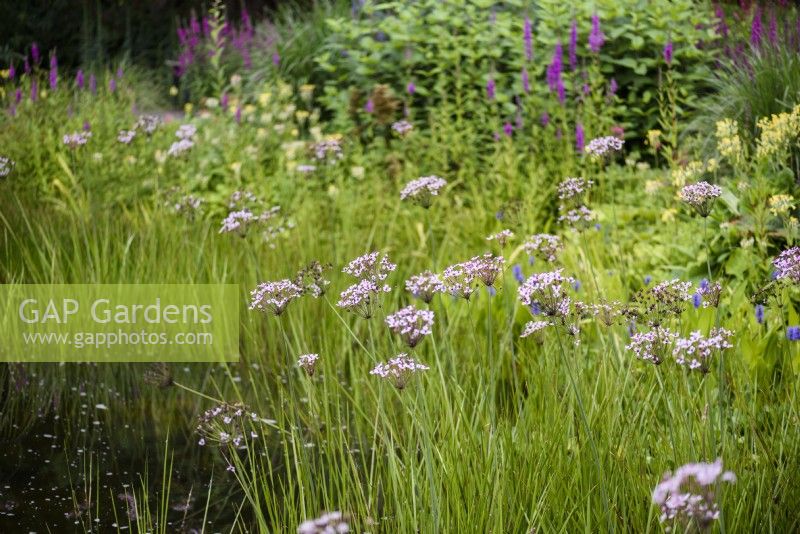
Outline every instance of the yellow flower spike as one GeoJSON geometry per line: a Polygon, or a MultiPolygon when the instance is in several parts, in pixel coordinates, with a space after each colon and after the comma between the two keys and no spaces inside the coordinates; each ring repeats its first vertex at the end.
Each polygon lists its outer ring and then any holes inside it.
{"type": "Polygon", "coordinates": [[[169,95],[175,97],[173,96],[177,96],[179,92],[177,87],[173,85],[173,86],[170,87],[169,91],[169,95]]]}
{"type": "Polygon", "coordinates": [[[671,208],[664,210],[664,211],[661,216],[661,221],[666,223],[671,222],[673,222],[677,213],[677,209],[675,208],[671,208]]]}
{"type": "Polygon", "coordinates": [[[270,92],[265,92],[258,95],[258,102],[261,107],[266,107],[270,100],[271,96],[270,92]]]}
{"type": "Polygon", "coordinates": [[[191,103],[186,103],[184,106],[184,113],[187,115],[191,115],[191,114],[193,110],[193,104],[191,103]]]}

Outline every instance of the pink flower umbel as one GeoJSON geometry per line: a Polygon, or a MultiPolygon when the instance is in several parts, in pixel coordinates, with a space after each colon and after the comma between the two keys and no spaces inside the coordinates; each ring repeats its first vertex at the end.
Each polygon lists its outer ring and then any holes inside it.
{"type": "Polygon", "coordinates": [[[693,370],[698,370],[704,373],[709,372],[709,362],[714,352],[720,352],[733,346],[728,339],[733,336],[732,332],[724,328],[712,328],[707,338],[698,331],[692,332],[688,338],[677,339],[673,353],[677,363],[685,366],[693,370]]]}
{"type": "Polygon", "coordinates": [[[379,285],[375,282],[368,279],[364,279],[346,289],[340,294],[340,298],[336,305],[346,310],[367,319],[371,318],[380,306],[380,294],[390,292],[391,288],[387,285],[379,285]]]}
{"type": "Polygon", "coordinates": [[[315,353],[311,353],[309,354],[305,354],[300,356],[298,360],[297,365],[306,371],[309,376],[313,376],[315,372],[316,368],[316,364],[319,358],[319,355],[315,353]]]}
{"type": "Polygon", "coordinates": [[[663,479],[653,491],[652,500],[661,510],[660,522],[691,529],[692,524],[702,531],[706,530],[720,515],[715,493],[721,482],[735,483],[736,477],[732,471],[723,471],[722,460],[718,459],[713,463],[692,463],[681,466],[673,473],[666,473],[663,479]]]}
{"type": "Polygon", "coordinates": [[[432,326],[434,322],[434,312],[429,310],[422,310],[418,309],[413,306],[408,306],[386,317],[386,324],[393,333],[399,335],[405,344],[410,348],[414,348],[424,337],[432,333],[432,326]]]}
{"type": "Polygon", "coordinates": [[[563,245],[560,237],[556,235],[546,234],[537,234],[529,237],[527,241],[523,244],[523,250],[527,253],[530,258],[537,258],[549,262],[556,262],[558,255],[563,248],[563,245]]]}
{"type": "Polygon", "coordinates": [[[397,389],[403,389],[415,373],[429,369],[429,367],[408,356],[406,353],[401,353],[387,362],[376,365],[370,373],[371,374],[390,380],[397,389]]]}
{"type": "Polygon", "coordinates": [[[631,340],[626,349],[632,351],[636,357],[654,364],[659,365],[668,354],[677,336],[677,334],[665,328],[656,328],[650,331],[636,333],[631,336],[631,340]]]}
{"type": "Polygon", "coordinates": [[[616,152],[621,151],[625,141],[614,136],[606,136],[603,137],[592,139],[586,147],[584,152],[596,158],[601,158],[612,155],[616,152]]]}
{"type": "Polygon", "coordinates": [[[778,255],[773,261],[773,265],[775,269],[775,280],[784,281],[792,282],[796,284],[800,284],[800,247],[795,246],[785,250],[778,255]]]}
{"type": "Polygon", "coordinates": [[[422,273],[411,277],[406,281],[405,286],[406,290],[410,292],[414,297],[419,299],[426,303],[430,303],[436,293],[441,293],[447,290],[440,276],[430,271],[426,271],[422,273]]]}
{"type": "Polygon", "coordinates": [[[679,193],[679,197],[690,206],[694,208],[701,217],[708,217],[713,207],[714,202],[722,193],[721,187],[702,181],[697,183],[684,186],[679,193]]]}
{"type": "Polygon", "coordinates": [[[357,257],[350,262],[341,271],[363,280],[369,280],[377,283],[385,280],[391,272],[395,270],[396,264],[390,262],[387,255],[380,256],[379,252],[373,252],[357,257]]]}
{"type": "Polygon", "coordinates": [[[408,182],[400,194],[401,200],[408,200],[418,204],[427,209],[431,206],[434,197],[438,196],[441,189],[446,186],[447,182],[438,176],[433,175],[419,178],[408,182]]]}
{"type": "Polygon", "coordinates": [[[506,246],[505,245],[514,237],[514,233],[509,229],[505,229],[501,231],[490,235],[486,237],[487,241],[496,241],[501,248],[506,246]]]}
{"type": "Polygon", "coordinates": [[[306,520],[299,525],[297,529],[297,534],[346,534],[350,532],[350,527],[345,516],[342,512],[335,511],[326,513],[315,519],[306,520]]]}
{"type": "Polygon", "coordinates": [[[303,289],[290,280],[284,279],[277,281],[260,283],[251,293],[251,299],[250,309],[265,312],[277,316],[281,315],[285,310],[289,303],[303,295],[303,289]]]}

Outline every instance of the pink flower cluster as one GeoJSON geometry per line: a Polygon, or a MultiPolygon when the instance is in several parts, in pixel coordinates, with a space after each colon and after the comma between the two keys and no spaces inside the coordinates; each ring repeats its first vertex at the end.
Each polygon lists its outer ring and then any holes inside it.
{"type": "Polygon", "coordinates": [[[567,200],[577,198],[583,195],[593,186],[594,182],[580,177],[568,177],[559,184],[558,189],[558,198],[561,200],[567,200]]]}
{"type": "Polygon", "coordinates": [[[535,336],[538,340],[538,333],[545,328],[552,325],[552,323],[545,321],[529,321],[525,326],[520,336],[521,338],[525,338],[531,336],[535,336]]]}
{"type": "Polygon", "coordinates": [[[611,153],[621,151],[625,141],[614,136],[606,136],[604,137],[596,138],[590,141],[586,147],[584,152],[596,157],[603,157],[611,153]]]}
{"type": "Polygon", "coordinates": [[[668,354],[673,342],[677,338],[677,334],[665,328],[655,328],[647,332],[639,332],[632,335],[630,343],[626,347],[626,349],[632,351],[637,358],[659,365],[668,354]]]}
{"type": "Polygon", "coordinates": [[[303,289],[290,280],[284,279],[277,281],[260,283],[251,293],[251,300],[250,309],[270,313],[276,316],[281,315],[291,301],[301,297],[303,293],[303,289]]]}
{"type": "Polygon", "coordinates": [[[381,293],[387,293],[391,291],[390,285],[379,285],[375,282],[369,279],[363,279],[343,291],[340,296],[337,306],[362,317],[368,319],[373,316],[376,310],[380,305],[379,297],[381,293]]]}
{"type": "Polygon", "coordinates": [[[350,532],[350,528],[344,515],[339,511],[325,513],[315,519],[307,520],[300,524],[297,529],[297,534],[346,534],[350,532]]]}
{"type": "Polygon", "coordinates": [[[514,238],[514,234],[510,229],[505,229],[501,231],[486,237],[487,241],[497,241],[500,247],[504,247],[507,243],[509,241],[514,238]]]}
{"type": "Polygon", "coordinates": [[[685,202],[696,210],[701,217],[706,217],[710,214],[714,201],[721,195],[722,191],[720,187],[703,181],[697,183],[684,186],[679,193],[679,197],[685,202]]]}
{"type": "Polygon", "coordinates": [[[410,200],[426,208],[430,207],[434,196],[438,196],[440,190],[448,183],[443,179],[434,175],[419,178],[408,182],[401,192],[400,195],[401,200],[410,200]]]}
{"type": "Polygon", "coordinates": [[[117,139],[120,143],[125,144],[130,144],[136,136],[136,130],[121,130],[118,134],[117,139]]]}
{"type": "Polygon", "coordinates": [[[422,310],[418,309],[413,306],[408,306],[386,317],[386,324],[393,333],[399,335],[404,342],[408,347],[413,348],[427,335],[432,334],[432,326],[434,322],[434,312],[429,310],[422,310]]]}
{"type": "Polygon", "coordinates": [[[396,268],[396,264],[391,263],[386,255],[380,256],[379,252],[372,252],[358,257],[349,262],[342,270],[345,273],[360,279],[367,279],[377,283],[386,279],[389,273],[393,272],[396,268]]]}
{"type": "Polygon", "coordinates": [[[677,363],[702,372],[709,372],[708,362],[714,351],[721,351],[733,347],[729,340],[733,333],[725,328],[712,328],[707,338],[698,331],[692,332],[688,338],[677,339],[673,353],[677,363]]]}
{"type": "Polygon", "coordinates": [[[319,355],[315,353],[301,355],[298,360],[297,365],[305,370],[309,376],[313,376],[315,372],[316,368],[316,364],[319,358],[319,355]]]}
{"type": "Polygon", "coordinates": [[[312,151],[315,159],[321,162],[327,162],[329,163],[337,161],[343,158],[343,153],[341,143],[338,139],[328,139],[315,143],[312,147],[312,151]]]}
{"type": "Polygon", "coordinates": [[[545,317],[566,317],[570,312],[570,299],[566,292],[566,288],[574,283],[574,279],[562,275],[562,268],[555,271],[532,274],[518,289],[518,297],[521,303],[530,309],[537,307],[545,317]]]}
{"type": "Polygon", "coordinates": [[[436,293],[441,293],[446,291],[445,286],[440,276],[430,271],[425,272],[412,276],[405,283],[405,288],[415,297],[426,303],[430,303],[436,293]]]}
{"type": "Polygon", "coordinates": [[[529,257],[536,257],[548,262],[553,262],[557,261],[557,256],[563,247],[561,239],[559,236],[548,234],[537,234],[529,237],[527,241],[523,244],[523,248],[529,257]]]}
{"type": "Polygon", "coordinates": [[[466,261],[449,266],[443,271],[442,278],[444,282],[445,291],[456,297],[460,297],[468,300],[474,291],[476,281],[481,281],[486,287],[493,287],[496,280],[502,272],[505,262],[503,256],[496,256],[490,253],[486,253],[481,256],[476,256],[466,261]]]}
{"type": "Polygon", "coordinates": [[[405,120],[399,120],[401,121],[394,122],[391,127],[393,131],[399,135],[399,136],[404,137],[408,134],[413,130],[413,125],[409,122],[405,120]]]}
{"type": "Polygon", "coordinates": [[[71,149],[75,149],[79,147],[87,144],[92,135],[91,132],[82,131],[84,132],[77,132],[70,134],[65,134],[63,137],[63,144],[71,149]]]}
{"type": "Polygon", "coordinates": [[[414,373],[430,369],[429,367],[408,356],[406,353],[401,353],[387,362],[378,364],[370,372],[370,374],[391,380],[397,389],[403,389],[407,384],[414,373]]]}
{"type": "Polygon", "coordinates": [[[715,490],[720,482],[732,483],[736,481],[734,473],[730,471],[723,471],[721,458],[712,463],[692,463],[681,466],[673,473],[666,473],[663,479],[655,488],[652,495],[653,502],[658,505],[661,511],[660,521],[689,527],[693,524],[697,526],[699,531],[704,531],[718,518],[720,513],[716,501],[715,490]]]}

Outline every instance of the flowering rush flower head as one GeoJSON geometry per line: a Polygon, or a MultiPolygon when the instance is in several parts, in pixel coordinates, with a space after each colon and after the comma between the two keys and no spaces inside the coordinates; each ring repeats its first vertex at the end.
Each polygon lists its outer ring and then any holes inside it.
{"type": "Polygon", "coordinates": [[[386,317],[385,321],[390,330],[395,334],[400,336],[404,343],[410,348],[414,348],[424,337],[432,333],[432,326],[434,322],[434,312],[430,310],[422,310],[418,309],[413,306],[408,306],[386,317]]]}
{"type": "Polygon", "coordinates": [[[343,513],[335,510],[334,512],[323,513],[319,518],[307,520],[300,524],[297,529],[297,534],[345,534],[350,532],[350,527],[343,513]]]}
{"type": "Polygon", "coordinates": [[[199,445],[204,446],[208,442],[215,442],[219,445],[232,445],[237,448],[246,447],[248,437],[254,439],[259,436],[253,429],[255,424],[270,421],[260,418],[257,413],[251,412],[243,403],[222,403],[205,411],[199,416],[196,430],[200,437],[199,445]]]}
{"type": "Polygon", "coordinates": [[[625,141],[614,136],[607,136],[603,137],[592,139],[586,147],[585,152],[597,158],[601,158],[614,153],[621,151],[625,141]]]}
{"type": "Polygon", "coordinates": [[[643,288],[634,295],[630,304],[622,311],[629,319],[655,327],[659,327],[668,317],[680,315],[684,311],[687,302],[691,300],[694,292],[692,283],[682,281],[678,279],[662,282],[652,287],[643,288]]]}
{"type": "Polygon", "coordinates": [[[581,199],[586,192],[593,186],[594,182],[591,180],[587,180],[581,177],[569,177],[562,181],[558,186],[558,198],[563,201],[577,199],[581,199]]]}
{"type": "Polygon", "coordinates": [[[719,304],[722,291],[722,285],[718,282],[711,282],[704,278],[700,283],[696,294],[702,298],[702,304],[703,308],[712,307],[716,308],[719,304]]]}
{"type": "Polygon", "coordinates": [[[778,255],[773,261],[773,265],[775,269],[775,279],[781,281],[791,282],[796,284],[800,284],[800,247],[796,246],[785,250],[778,255]]]}
{"type": "Polygon", "coordinates": [[[491,253],[486,253],[481,256],[476,256],[467,261],[462,264],[467,271],[471,273],[473,279],[481,280],[486,287],[492,287],[498,276],[502,273],[505,260],[502,256],[496,256],[491,253]]]}
{"type": "Polygon", "coordinates": [[[413,125],[406,120],[399,120],[401,121],[394,122],[391,127],[392,130],[401,137],[404,137],[410,133],[413,129],[413,125]]]}
{"type": "Polygon", "coordinates": [[[396,264],[391,263],[386,255],[380,256],[380,252],[372,252],[358,257],[349,262],[342,270],[343,273],[349,274],[359,279],[372,281],[377,283],[385,280],[391,272],[395,270],[396,264]]]}
{"type": "Polygon", "coordinates": [[[427,209],[432,203],[433,197],[438,196],[440,190],[447,185],[446,180],[434,175],[417,178],[407,183],[400,194],[401,200],[409,200],[418,204],[427,209]]]}
{"type": "Polygon", "coordinates": [[[514,234],[510,229],[505,229],[501,231],[490,235],[486,237],[487,241],[497,241],[500,247],[504,247],[507,243],[509,241],[514,238],[514,234]]]}
{"type": "Polygon", "coordinates": [[[167,152],[168,156],[177,158],[182,156],[189,152],[194,145],[194,142],[190,139],[181,139],[171,144],[167,152]]]}
{"type": "Polygon", "coordinates": [[[10,175],[13,170],[15,166],[15,162],[9,158],[4,156],[0,156],[0,178],[4,178],[10,175]]]}
{"type": "Polygon", "coordinates": [[[316,364],[319,358],[319,355],[315,353],[308,354],[304,354],[300,356],[297,362],[297,365],[306,371],[309,376],[313,376],[315,372],[316,368],[316,364]]]}
{"type": "Polygon", "coordinates": [[[245,235],[247,229],[251,223],[255,222],[257,218],[250,210],[245,208],[245,209],[230,212],[227,217],[223,221],[219,233],[230,233],[235,232],[241,235],[245,235]]]}
{"type": "Polygon", "coordinates": [[[600,22],[599,17],[596,13],[592,15],[591,22],[591,31],[588,40],[590,51],[595,54],[599,52],[605,42],[605,37],[600,28],[600,22]]]}
{"type": "Polygon", "coordinates": [[[405,282],[405,287],[414,297],[419,299],[426,303],[430,303],[436,293],[441,293],[446,291],[445,286],[440,276],[430,271],[426,271],[411,277],[405,282]]]}
{"type": "Polygon", "coordinates": [[[429,369],[429,367],[408,356],[406,353],[401,353],[385,363],[380,363],[374,367],[370,374],[391,380],[397,389],[403,389],[415,373],[429,369]]]}
{"type": "Polygon", "coordinates": [[[314,158],[318,161],[328,163],[333,163],[343,158],[343,152],[340,139],[332,138],[314,143],[311,148],[314,158]]]}
{"type": "Polygon", "coordinates": [[[723,471],[721,458],[712,463],[691,463],[680,467],[673,473],[667,473],[653,491],[652,500],[661,510],[660,522],[688,528],[694,524],[701,531],[705,531],[720,515],[715,493],[718,483],[723,482],[733,483],[737,479],[731,471],[723,471]]]}
{"type": "Polygon", "coordinates": [[[71,134],[65,134],[63,137],[63,144],[71,149],[75,149],[79,147],[87,144],[92,135],[91,132],[87,132],[75,132],[71,134]]]}
{"type": "Polygon", "coordinates": [[[135,130],[122,130],[118,133],[117,140],[121,143],[126,144],[130,144],[133,140],[135,138],[136,132],[135,130]]]}
{"type": "Polygon", "coordinates": [[[676,340],[673,354],[678,364],[686,366],[694,370],[699,370],[704,373],[708,372],[709,368],[708,363],[714,351],[722,351],[732,347],[728,339],[734,334],[725,328],[712,328],[707,338],[698,331],[692,332],[688,338],[681,338],[676,340]]]}
{"type": "Polygon", "coordinates": [[[156,130],[161,123],[161,119],[156,115],[141,115],[137,120],[135,127],[136,130],[140,130],[144,132],[147,136],[151,136],[156,130]]]}
{"type": "Polygon", "coordinates": [[[574,283],[574,278],[562,276],[563,268],[553,271],[534,274],[527,278],[518,288],[518,298],[523,305],[530,309],[536,309],[546,317],[566,317],[570,311],[570,299],[566,293],[569,286],[574,283]]]}
{"type": "Polygon", "coordinates": [[[197,130],[196,126],[192,124],[181,124],[175,134],[179,139],[187,139],[191,140],[195,137],[197,130]]]}
{"type": "Polygon", "coordinates": [[[722,191],[720,187],[704,181],[701,181],[694,184],[690,184],[683,187],[679,193],[679,197],[685,202],[692,207],[703,217],[707,217],[710,213],[713,207],[714,201],[721,195],[722,191]]]}
{"type": "Polygon", "coordinates": [[[303,289],[304,294],[309,294],[314,298],[318,298],[324,295],[331,282],[323,277],[323,273],[330,268],[331,264],[323,264],[316,260],[314,260],[296,274],[294,283],[303,289]]]}
{"type": "Polygon", "coordinates": [[[468,301],[475,289],[475,272],[467,262],[463,262],[449,266],[443,271],[442,276],[446,292],[455,297],[460,297],[468,301]]]}
{"type": "Polygon", "coordinates": [[[341,292],[337,305],[345,310],[356,314],[366,319],[372,317],[380,304],[379,298],[381,293],[387,293],[391,291],[391,287],[387,285],[380,285],[369,279],[363,279],[341,292]]]}
{"type": "Polygon", "coordinates": [[[536,234],[529,237],[527,241],[523,244],[523,248],[529,257],[534,257],[549,262],[556,262],[558,254],[563,248],[562,242],[560,236],[549,234],[536,234]]]}
{"type": "Polygon", "coordinates": [[[665,328],[655,328],[647,332],[638,332],[633,334],[629,343],[626,348],[634,353],[637,358],[659,365],[668,354],[677,336],[677,334],[665,328]]]}
{"type": "Polygon", "coordinates": [[[539,342],[543,341],[541,334],[541,331],[545,328],[553,324],[548,321],[530,321],[526,323],[520,336],[522,338],[532,337],[534,339],[539,342]]]}
{"type": "Polygon", "coordinates": [[[292,281],[287,279],[277,281],[260,283],[251,293],[251,301],[249,309],[262,311],[277,316],[283,313],[290,302],[301,297],[303,293],[302,288],[292,281]]]}

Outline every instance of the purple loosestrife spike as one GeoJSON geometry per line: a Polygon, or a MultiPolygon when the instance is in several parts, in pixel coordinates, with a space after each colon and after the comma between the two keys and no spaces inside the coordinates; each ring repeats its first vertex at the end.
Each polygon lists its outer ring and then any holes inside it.
{"type": "Polygon", "coordinates": [[[763,324],[764,322],[764,314],[765,310],[763,304],[757,304],[755,307],[755,317],[758,324],[763,324]]]}
{"type": "Polygon", "coordinates": [[[521,74],[521,78],[523,90],[526,94],[530,93],[531,88],[530,83],[529,74],[526,68],[523,67],[521,74]]]}
{"type": "Polygon", "coordinates": [[[614,94],[615,96],[618,90],[618,83],[615,78],[612,78],[609,83],[609,94],[613,96],[614,94]]]}
{"type": "Polygon", "coordinates": [[[374,112],[374,103],[372,99],[368,99],[364,107],[365,112],[371,114],[374,112]]]}
{"type": "Polygon", "coordinates": [[[235,114],[235,120],[237,124],[241,123],[242,114],[242,110],[241,106],[237,106],[235,114]]]}
{"type": "Polygon", "coordinates": [[[223,93],[220,99],[220,104],[221,108],[223,111],[227,111],[229,103],[229,97],[227,93],[223,93]]]}
{"type": "Polygon", "coordinates": [[[533,58],[533,50],[532,27],[532,21],[527,15],[524,22],[524,43],[526,59],[529,63],[533,58]]]}
{"type": "Polygon", "coordinates": [[[58,81],[58,65],[57,58],[55,53],[53,53],[50,58],[49,84],[52,91],[54,91],[57,89],[58,81]]]}
{"type": "Polygon", "coordinates": [[[514,129],[513,125],[509,122],[505,122],[503,126],[503,130],[504,134],[508,137],[512,137],[514,129]]]}
{"type": "Polygon", "coordinates": [[[38,45],[36,42],[33,42],[31,48],[31,54],[32,60],[34,64],[38,64],[40,60],[40,53],[38,45]]]}
{"type": "Polygon", "coordinates": [[[27,75],[31,73],[31,69],[29,61],[27,55],[26,55],[24,59],[24,73],[27,75]]]}
{"type": "Polygon", "coordinates": [[[550,121],[550,118],[548,113],[547,112],[543,112],[540,117],[540,123],[543,127],[547,127],[550,121]]]}
{"type": "Polygon", "coordinates": [[[17,105],[21,102],[22,98],[22,92],[21,88],[18,87],[15,92],[15,104],[17,104],[17,105]]]}
{"type": "Polygon", "coordinates": [[[281,60],[280,56],[278,52],[274,52],[272,55],[272,62],[275,67],[279,67],[281,60]]]}
{"type": "Polygon", "coordinates": [[[121,66],[119,66],[116,72],[116,77],[121,80],[122,79],[124,74],[123,67],[121,66]]]}
{"type": "Polygon", "coordinates": [[[605,37],[600,28],[600,23],[599,16],[595,13],[591,17],[592,26],[588,41],[591,52],[596,54],[599,53],[605,42],[605,37]]]}
{"type": "Polygon", "coordinates": [[[671,65],[673,58],[673,43],[669,40],[665,45],[663,49],[663,56],[666,64],[669,66],[671,65]]]}
{"type": "Polygon", "coordinates": [[[486,93],[488,101],[494,101],[496,94],[496,84],[494,78],[490,77],[486,85],[486,93]]]}
{"type": "Polygon", "coordinates": [[[9,80],[14,80],[16,75],[16,71],[13,63],[14,62],[10,63],[8,71],[9,80]]]}
{"type": "Polygon", "coordinates": [[[409,81],[406,87],[406,90],[408,94],[413,96],[415,94],[416,90],[416,86],[413,81],[409,81]]]}
{"type": "Polygon", "coordinates": [[[83,131],[87,132],[91,131],[91,126],[88,120],[85,120],[83,123],[82,127],[83,131]]]}
{"type": "Polygon", "coordinates": [[[753,46],[757,48],[761,46],[763,30],[762,20],[761,7],[756,7],[751,26],[750,43],[753,46]]]}
{"type": "Polygon", "coordinates": [[[32,102],[36,102],[36,101],[38,97],[38,85],[36,80],[35,79],[31,81],[30,92],[30,98],[32,102]]]}
{"type": "Polygon", "coordinates": [[[76,74],[76,81],[75,79],[76,86],[79,90],[83,90],[84,88],[85,82],[83,70],[79,69],[76,74]]]}
{"type": "Polygon", "coordinates": [[[563,80],[560,76],[557,81],[557,92],[558,100],[561,105],[564,105],[566,98],[566,89],[563,80]]]}
{"type": "Polygon", "coordinates": [[[91,73],[89,79],[89,86],[90,92],[94,95],[98,94],[97,93],[97,79],[94,73],[91,73]]]}
{"type": "Polygon", "coordinates": [[[563,67],[562,59],[563,55],[563,51],[561,43],[557,42],[555,46],[551,62],[548,66],[547,71],[547,82],[551,92],[555,92],[557,90],[563,67]]]}
{"type": "Polygon", "coordinates": [[[112,78],[109,79],[109,91],[110,93],[114,93],[116,91],[117,87],[116,79],[112,77],[112,78]]]}
{"type": "Polygon", "coordinates": [[[583,127],[581,123],[577,123],[575,131],[575,147],[578,154],[582,154],[584,151],[585,139],[585,135],[583,127]]]}
{"type": "Polygon", "coordinates": [[[571,70],[573,71],[577,70],[578,63],[577,56],[577,50],[578,34],[577,21],[573,19],[571,29],[568,50],[569,62],[571,70]]]}
{"type": "Polygon", "coordinates": [[[771,45],[776,46],[778,42],[778,32],[776,16],[774,10],[770,16],[768,28],[768,38],[771,45]]]}

